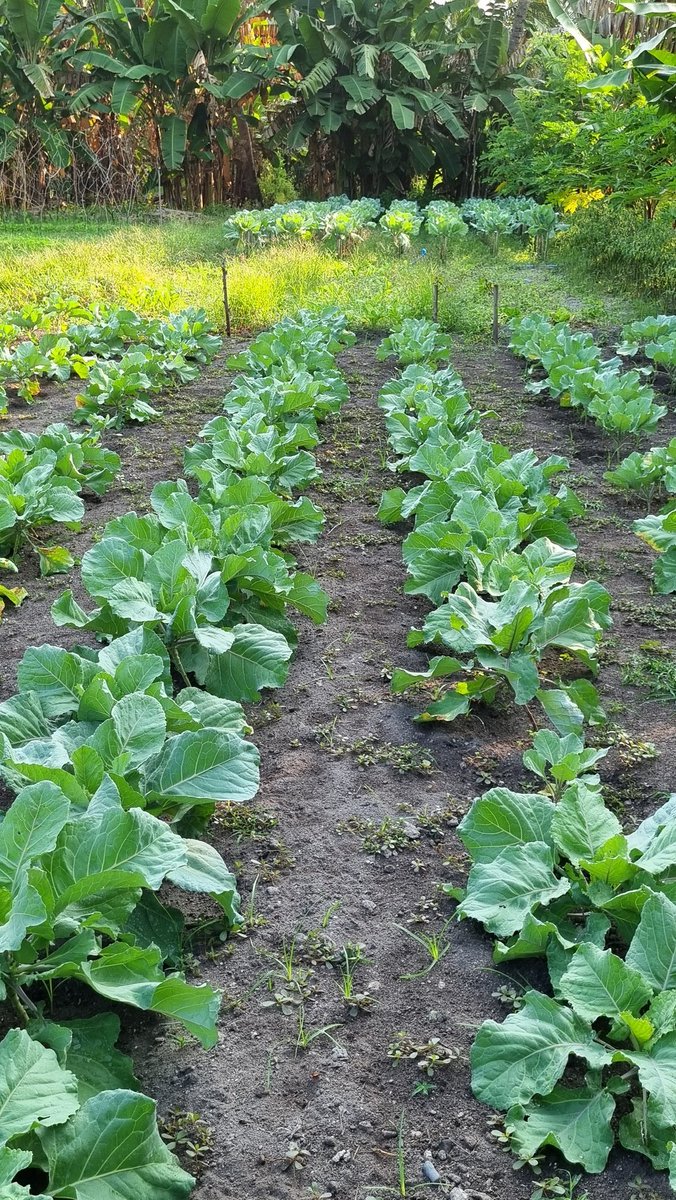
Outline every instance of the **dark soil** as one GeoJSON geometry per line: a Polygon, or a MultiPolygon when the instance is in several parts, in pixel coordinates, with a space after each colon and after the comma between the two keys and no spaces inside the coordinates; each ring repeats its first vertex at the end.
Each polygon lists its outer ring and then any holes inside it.
{"type": "MultiPolygon", "coordinates": [[[[468,865],[454,828],[476,794],[494,784],[534,788],[520,761],[529,739],[529,715],[507,703],[445,727],[415,725],[413,704],[389,695],[390,667],[424,663],[423,653],[406,649],[406,633],[428,609],[426,600],[402,595],[401,530],[386,530],[375,519],[380,491],[393,484],[376,393],[394,368],[375,364],[374,343],[366,341],[341,357],[353,393],[341,416],[326,425],[319,457],[324,473],[314,498],[326,510],[326,529],[317,547],[301,547],[298,557],[333,597],[327,624],[319,629],[304,622],[288,685],[250,712],[262,758],[262,786],[255,808],[220,812],[208,835],[238,874],[250,927],[247,937],[197,953],[195,974],[224,989],[221,1044],[208,1055],[149,1020],[125,1021],[124,1048],[132,1054],[145,1089],[158,1098],[160,1114],[172,1108],[199,1114],[213,1130],[212,1146],[202,1158],[196,1200],[258,1200],[327,1194],[343,1200],[423,1194],[422,1162],[429,1150],[444,1183],[483,1197],[527,1200],[534,1184],[527,1170],[517,1174],[491,1134],[493,1115],[471,1096],[467,1058],[475,1029],[488,1016],[501,1021],[509,1010],[495,993],[511,979],[492,971],[489,940],[472,923],[450,923],[454,906],[437,891],[438,882],[463,883],[468,865]],[[415,1086],[426,1078],[412,1060],[395,1065],[387,1050],[402,1030],[420,1045],[436,1037],[459,1057],[435,1072],[428,1095],[415,1086]],[[355,990],[368,996],[354,1016],[340,994],[340,949],[355,942],[364,946],[365,961],[356,969],[355,990]],[[444,933],[445,957],[424,975],[429,959],[404,930],[444,933]],[[367,838],[386,821],[396,854],[377,854],[367,838]],[[409,1181],[405,1194],[398,1184],[397,1131],[409,1181]],[[300,1012],[310,1044],[299,1045],[300,1012]]],[[[635,739],[653,741],[660,756],[628,766],[614,749],[601,767],[614,802],[627,824],[639,820],[670,789],[673,772],[673,708],[621,684],[621,667],[648,640],[676,647],[676,618],[671,600],[650,593],[651,552],[631,533],[631,521],[645,509],[615,495],[603,481],[608,446],[599,434],[550,401],[534,401],[524,393],[521,365],[504,349],[458,347],[454,360],[478,408],[495,408],[500,415],[485,431],[508,445],[569,456],[574,485],[589,506],[578,526],[581,576],[599,578],[613,594],[614,626],[606,640],[600,683],[612,720],[635,739]]],[[[167,399],[164,422],[119,436],[126,482],[88,511],[86,527],[74,544],[80,554],[110,516],[144,504],[154,481],[180,473],[181,452],[219,405],[228,383],[221,364],[215,364],[200,382],[167,399]]],[[[0,628],[6,670],[2,694],[13,690],[15,665],[27,643],[63,639],[49,621],[48,604],[62,585],[30,580],[32,598],[0,628]]],[[[591,1199],[638,1196],[632,1181],[640,1174],[654,1194],[669,1195],[668,1181],[635,1156],[614,1151],[606,1174],[583,1181],[591,1199]]],[[[673,411],[653,440],[662,443],[676,432],[673,411]]],[[[518,988],[538,978],[524,966],[512,976],[518,988]]],[[[563,1167],[554,1155],[545,1162],[545,1176],[563,1167]]]]}

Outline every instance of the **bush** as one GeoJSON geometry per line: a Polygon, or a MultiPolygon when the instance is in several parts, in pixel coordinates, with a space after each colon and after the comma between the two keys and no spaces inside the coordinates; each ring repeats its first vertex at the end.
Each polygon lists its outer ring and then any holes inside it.
{"type": "Polygon", "coordinates": [[[285,165],[281,162],[274,163],[268,159],[264,159],[261,165],[258,177],[259,188],[264,205],[268,206],[278,203],[285,203],[295,200],[298,194],[294,183],[285,165]]]}
{"type": "Polygon", "coordinates": [[[676,280],[674,269],[676,258],[676,206],[664,205],[652,220],[645,220],[636,210],[620,208],[607,200],[578,211],[572,219],[568,233],[561,240],[561,254],[594,274],[608,279],[628,293],[652,299],[668,310],[676,301],[676,280]]]}

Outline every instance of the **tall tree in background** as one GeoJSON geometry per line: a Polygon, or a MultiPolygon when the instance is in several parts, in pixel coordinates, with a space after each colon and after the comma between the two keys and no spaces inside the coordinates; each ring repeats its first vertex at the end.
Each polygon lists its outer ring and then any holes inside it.
{"type": "Polygon", "coordinates": [[[468,0],[412,0],[408,3],[395,0],[304,0],[300,6],[285,0],[272,0],[269,10],[277,26],[277,45],[266,55],[244,51],[239,60],[240,69],[229,85],[231,96],[266,87],[277,103],[275,125],[292,151],[308,151],[310,180],[351,193],[406,192],[414,175],[426,174],[471,191],[476,182],[476,164],[488,112],[505,107],[518,117],[518,105],[514,99],[515,79],[509,70],[509,27],[503,11],[468,0]]]}
{"type": "Polygon", "coordinates": [[[354,193],[376,194],[388,188],[399,193],[408,187],[413,174],[431,171],[439,150],[466,137],[456,104],[439,82],[445,6],[426,0],[329,0],[306,0],[298,7],[285,0],[273,0],[268,8],[277,28],[277,45],[265,56],[245,51],[230,86],[230,95],[241,95],[245,89],[267,87],[272,98],[287,99],[277,110],[277,127],[284,131],[289,149],[297,151],[310,147],[310,174],[318,184],[354,193]]]}

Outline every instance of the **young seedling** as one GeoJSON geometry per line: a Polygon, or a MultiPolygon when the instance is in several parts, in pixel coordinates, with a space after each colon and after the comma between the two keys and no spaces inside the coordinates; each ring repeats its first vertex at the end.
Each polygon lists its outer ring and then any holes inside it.
{"type": "Polygon", "coordinates": [[[440,930],[432,933],[417,933],[412,930],[400,925],[395,925],[398,929],[422,948],[428,956],[429,962],[421,971],[404,974],[400,978],[407,981],[420,978],[429,973],[445,956],[451,948],[451,944],[444,936],[450,921],[446,921],[440,930]]]}
{"type": "Polygon", "coordinates": [[[343,957],[339,964],[340,976],[340,989],[343,1000],[348,1007],[350,1016],[355,1016],[361,1011],[366,1011],[376,1003],[375,998],[367,992],[358,991],[355,982],[356,971],[358,966],[365,961],[362,945],[348,943],[343,949],[343,957]]]}
{"type": "Polygon", "coordinates": [[[339,910],[342,905],[342,900],[336,899],[329,904],[321,919],[321,929],[327,929],[332,918],[339,910]]]}
{"type": "Polygon", "coordinates": [[[297,1015],[297,1035],[294,1056],[297,1057],[299,1050],[307,1050],[310,1045],[317,1039],[322,1036],[327,1038],[335,1046],[339,1046],[338,1041],[331,1036],[331,1031],[341,1027],[340,1023],[335,1023],[313,1030],[309,1029],[305,1023],[305,1009],[303,1004],[298,1008],[297,1015]]]}

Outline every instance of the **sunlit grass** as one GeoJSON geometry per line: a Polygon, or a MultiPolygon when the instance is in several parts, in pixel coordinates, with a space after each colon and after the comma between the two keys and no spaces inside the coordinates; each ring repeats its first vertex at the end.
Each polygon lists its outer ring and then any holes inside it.
{"type": "MultiPolygon", "coordinates": [[[[301,307],[317,309],[333,303],[346,311],[353,326],[381,330],[408,316],[430,316],[433,281],[439,280],[439,315],[443,325],[477,339],[489,336],[491,325],[491,284],[499,283],[502,319],[514,313],[540,312],[549,316],[593,322],[622,321],[634,316],[631,302],[603,295],[593,284],[572,283],[563,270],[536,264],[528,250],[518,243],[504,243],[495,257],[478,237],[466,237],[446,263],[440,262],[431,246],[425,255],[417,244],[408,256],[400,256],[376,234],[341,259],[318,243],[284,244],[229,258],[229,293],[234,331],[262,328],[301,307]]],[[[171,220],[161,224],[100,224],[52,220],[43,224],[9,223],[0,226],[0,298],[7,309],[29,300],[40,300],[51,292],[75,295],[86,302],[114,299],[149,315],[187,305],[202,306],[219,325],[224,324],[221,264],[224,249],[221,217],[202,216],[189,221],[171,220]]]]}

